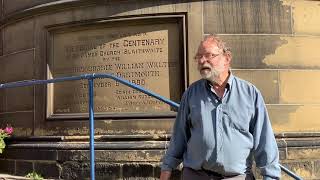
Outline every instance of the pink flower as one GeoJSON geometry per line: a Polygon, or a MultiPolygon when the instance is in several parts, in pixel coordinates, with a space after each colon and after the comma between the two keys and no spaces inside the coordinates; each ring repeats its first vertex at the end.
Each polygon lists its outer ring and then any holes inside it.
{"type": "Polygon", "coordinates": [[[11,135],[13,132],[13,128],[11,127],[6,127],[4,131],[9,135],[11,135]]]}

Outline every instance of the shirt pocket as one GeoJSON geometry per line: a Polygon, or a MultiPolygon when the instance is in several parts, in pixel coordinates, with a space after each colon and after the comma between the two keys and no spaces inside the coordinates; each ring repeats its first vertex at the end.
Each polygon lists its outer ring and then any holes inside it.
{"type": "Polygon", "coordinates": [[[223,121],[225,122],[225,126],[229,127],[234,130],[236,130],[242,132],[249,132],[249,124],[250,120],[248,110],[244,109],[238,110],[237,111],[229,107],[230,108],[224,108],[222,112],[223,114],[223,121]]]}

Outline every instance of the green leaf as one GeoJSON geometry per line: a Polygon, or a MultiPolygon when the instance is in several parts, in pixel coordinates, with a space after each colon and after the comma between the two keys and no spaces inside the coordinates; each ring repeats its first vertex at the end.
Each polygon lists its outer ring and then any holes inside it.
{"type": "Polygon", "coordinates": [[[3,150],[6,146],[6,145],[3,139],[0,139],[0,154],[2,154],[3,150]]]}
{"type": "Polygon", "coordinates": [[[41,175],[36,173],[37,172],[31,172],[33,173],[29,173],[24,177],[30,178],[34,180],[43,180],[44,179],[41,175]]]}

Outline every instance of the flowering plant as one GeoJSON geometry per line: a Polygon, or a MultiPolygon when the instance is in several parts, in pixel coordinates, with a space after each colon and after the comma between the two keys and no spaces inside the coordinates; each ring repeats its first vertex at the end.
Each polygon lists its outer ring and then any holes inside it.
{"type": "Polygon", "coordinates": [[[13,132],[13,128],[10,126],[8,126],[4,129],[0,129],[0,154],[2,153],[4,148],[5,148],[6,145],[4,139],[11,136],[13,132]]]}

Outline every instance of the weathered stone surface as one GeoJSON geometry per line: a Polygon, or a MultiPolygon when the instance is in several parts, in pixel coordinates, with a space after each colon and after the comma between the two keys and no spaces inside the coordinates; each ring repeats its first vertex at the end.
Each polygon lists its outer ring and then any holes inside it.
{"type": "Polygon", "coordinates": [[[32,162],[22,161],[16,161],[16,170],[15,175],[19,175],[24,176],[28,174],[29,173],[33,172],[33,164],[32,162]]]}
{"type": "MultiPolygon", "coordinates": [[[[90,163],[88,162],[81,162],[83,163],[77,162],[64,162],[62,166],[62,175],[61,175],[63,179],[89,179],[90,177],[90,163]]],[[[95,165],[96,179],[116,179],[120,177],[121,166],[120,164],[112,163],[96,163],[95,165]]]]}
{"type": "Polygon", "coordinates": [[[267,107],[274,131],[277,132],[314,132],[319,131],[320,127],[320,122],[317,120],[319,116],[320,106],[316,105],[267,105],[267,107]]]}
{"type": "MultiPolygon", "coordinates": [[[[289,169],[294,173],[298,175],[304,179],[311,179],[313,176],[313,162],[309,161],[293,161],[289,162],[283,162],[282,165],[283,165],[289,169]]],[[[282,179],[293,179],[284,173],[282,173],[282,179]]]]}
{"type": "Polygon", "coordinates": [[[233,57],[232,60],[232,68],[250,69],[255,68],[262,69],[260,68],[272,69],[276,68],[285,69],[320,69],[320,66],[318,62],[320,57],[316,47],[320,42],[320,36],[291,36],[269,35],[256,35],[219,35],[222,39],[226,41],[227,46],[231,48],[233,57]]]}
{"type": "Polygon", "coordinates": [[[320,57],[317,51],[317,46],[320,42],[320,36],[281,36],[280,39],[281,44],[277,46],[275,52],[267,56],[263,59],[263,63],[269,67],[273,67],[293,69],[319,69],[319,61],[320,57]]]}
{"type": "Polygon", "coordinates": [[[122,168],[123,178],[129,178],[127,179],[135,178],[133,179],[140,178],[152,178],[154,175],[153,169],[153,165],[152,164],[148,164],[136,163],[134,164],[124,164],[122,168]]]}
{"type": "MultiPolygon", "coordinates": [[[[164,153],[164,150],[95,150],[95,161],[98,162],[108,161],[113,162],[159,162],[162,157],[164,153]]],[[[58,160],[61,161],[89,161],[90,159],[90,151],[86,150],[70,150],[66,151],[58,151],[58,160]]]]}
{"type": "Polygon", "coordinates": [[[17,81],[28,80],[33,79],[33,74],[34,66],[33,68],[34,56],[34,50],[27,50],[29,51],[25,51],[0,57],[0,82],[3,83],[17,81]]]}
{"type": "Polygon", "coordinates": [[[281,1],[277,0],[266,1],[262,0],[254,1],[256,0],[246,0],[244,1],[236,0],[226,1],[221,0],[217,1],[204,1],[204,33],[218,33],[222,34],[233,33],[241,34],[252,33],[259,33],[282,34],[292,34],[291,21],[291,7],[287,5],[283,5],[281,1]]]}
{"type": "Polygon", "coordinates": [[[59,164],[56,164],[58,163],[54,161],[50,162],[41,162],[39,161],[34,163],[34,171],[41,175],[45,178],[54,178],[58,179],[60,176],[61,172],[61,168],[59,164]]]}
{"type": "Polygon", "coordinates": [[[302,34],[319,35],[320,33],[320,20],[319,22],[320,16],[320,5],[319,1],[301,1],[283,0],[283,4],[291,6],[292,11],[293,31],[294,34],[302,34]]]}
{"type": "MultiPolygon", "coordinates": [[[[279,78],[280,84],[280,103],[291,104],[319,104],[320,102],[320,96],[319,92],[320,90],[320,85],[319,81],[317,77],[320,77],[320,71],[299,71],[291,70],[283,71],[285,70],[281,71],[280,72],[279,78]],[[297,89],[297,85],[302,85],[298,87],[297,89]]],[[[311,110],[310,114],[312,111],[311,109],[308,110],[311,110]]]]}
{"type": "Polygon", "coordinates": [[[279,103],[279,88],[278,75],[278,71],[276,70],[272,71],[268,70],[233,70],[232,72],[237,76],[252,83],[253,84],[260,90],[263,96],[266,103],[269,104],[275,104],[279,103]]]}
{"type": "Polygon", "coordinates": [[[227,47],[230,47],[232,52],[232,68],[250,69],[251,68],[274,68],[279,66],[275,63],[273,64],[266,64],[264,61],[265,58],[270,55],[275,54],[276,50],[284,44],[286,44],[286,41],[282,40],[279,35],[260,35],[220,35],[221,39],[223,39],[226,43],[227,47]]]}
{"type": "Polygon", "coordinates": [[[297,160],[298,158],[299,160],[306,159],[320,159],[320,151],[319,147],[311,147],[309,148],[303,147],[301,148],[288,148],[288,154],[287,159],[297,160]]]}
{"type": "Polygon", "coordinates": [[[86,164],[81,164],[77,162],[67,162],[63,164],[62,165],[62,178],[67,179],[79,179],[81,176],[84,179],[90,177],[90,166],[87,162],[86,164]]]}
{"type": "Polygon", "coordinates": [[[287,152],[286,148],[279,148],[279,156],[280,160],[288,159],[287,158],[287,152]]]}
{"type": "Polygon", "coordinates": [[[102,179],[116,179],[120,177],[120,171],[121,168],[119,164],[107,163],[97,163],[95,167],[96,171],[96,174],[97,178],[102,179]]]}
{"type": "Polygon", "coordinates": [[[157,163],[156,165],[155,163],[154,172],[154,176],[156,177],[160,177],[161,172],[161,168],[159,163],[157,163]]]}
{"type": "Polygon", "coordinates": [[[34,20],[25,20],[27,21],[22,21],[15,24],[9,25],[4,28],[3,47],[3,54],[6,54],[15,52],[23,50],[30,49],[34,47],[34,20]]]}
{"type": "Polygon", "coordinates": [[[298,138],[288,139],[286,141],[288,147],[306,147],[304,148],[315,147],[320,146],[320,138],[318,137],[315,137],[311,138],[302,139],[298,138]]]}
{"type": "Polygon", "coordinates": [[[5,173],[14,174],[15,172],[15,161],[9,160],[0,160],[0,172],[5,173]]]}
{"type": "Polygon", "coordinates": [[[314,162],[315,164],[315,169],[314,167],[315,171],[314,173],[315,177],[320,177],[320,160],[318,160],[314,162]]]}
{"type": "MultiPolygon", "coordinates": [[[[99,120],[95,122],[95,133],[98,135],[108,134],[109,135],[149,135],[153,136],[156,140],[159,135],[163,136],[169,134],[172,129],[173,121],[174,123],[174,118],[158,119],[132,119],[126,120],[124,119],[119,121],[117,120],[112,120],[104,118],[101,121],[99,120]]],[[[73,121],[64,121],[62,126],[61,122],[52,120],[48,123],[43,122],[45,125],[45,129],[36,129],[35,133],[42,136],[45,135],[89,135],[89,124],[87,120],[73,121]]]]}

